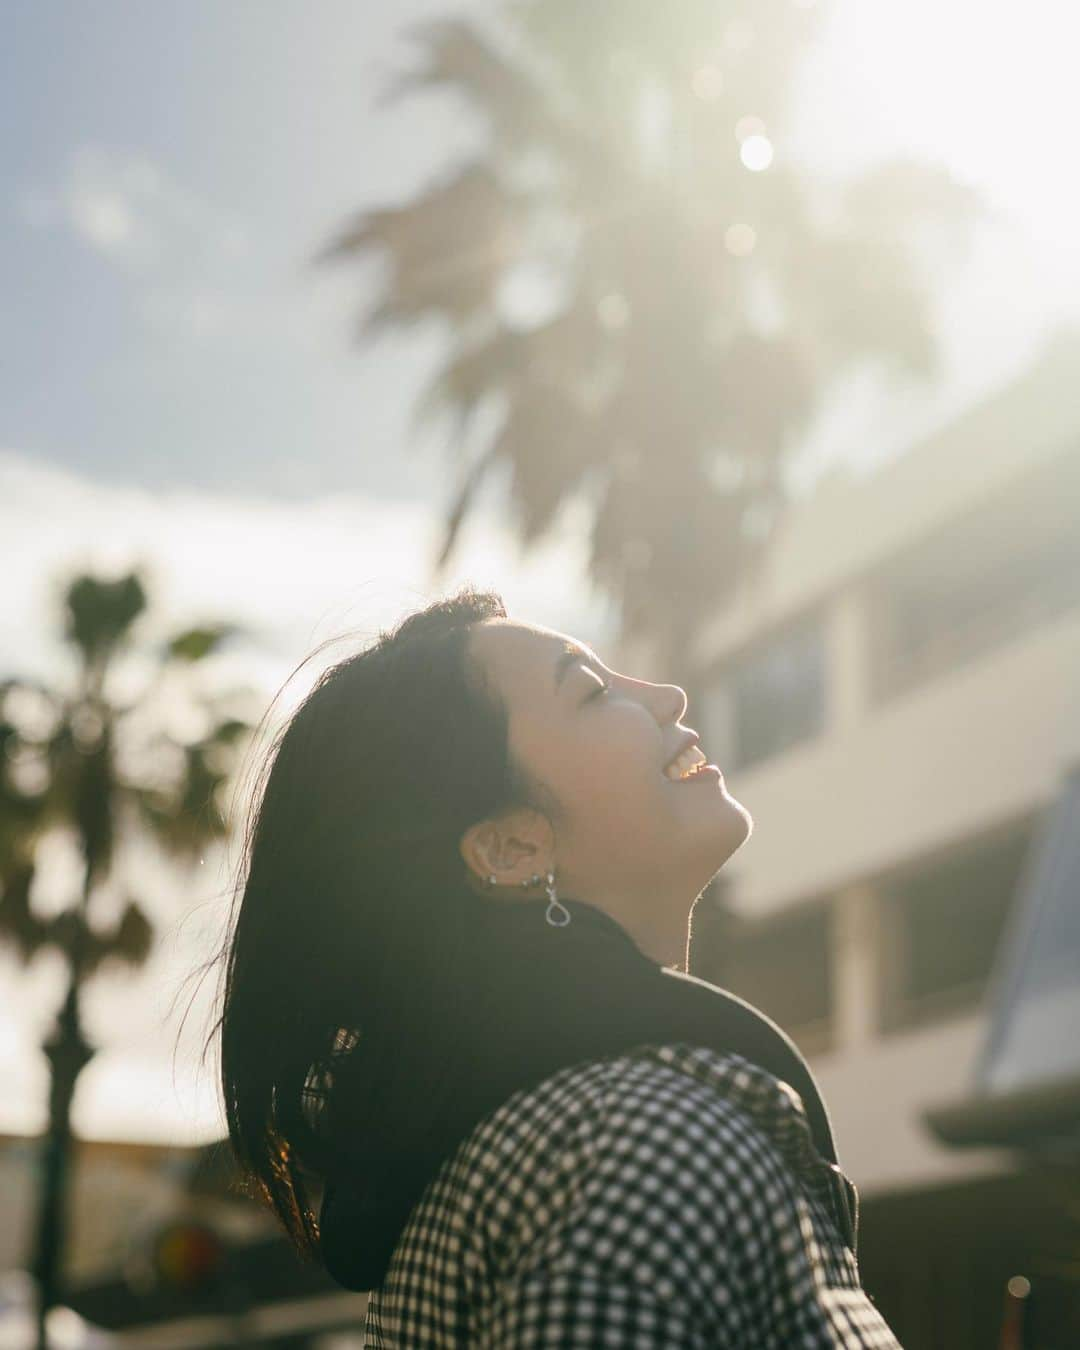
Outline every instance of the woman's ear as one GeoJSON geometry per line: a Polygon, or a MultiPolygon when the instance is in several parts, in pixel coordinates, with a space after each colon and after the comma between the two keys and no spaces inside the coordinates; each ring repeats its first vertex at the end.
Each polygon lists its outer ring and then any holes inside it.
{"type": "Polygon", "coordinates": [[[496,828],[494,821],[488,819],[471,826],[464,832],[459,843],[459,850],[464,861],[471,881],[486,882],[493,870],[490,861],[497,849],[496,828]]]}
{"type": "Polygon", "coordinates": [[[496,885],[515,885],[537,873],[543,874],[553,866],[553,834],[549,823],[540,813],[530,809],[521,809],[478,822],[465,831],[459,843],[459,850],[471,874],[484,883],[494,874],[496,885]]]}

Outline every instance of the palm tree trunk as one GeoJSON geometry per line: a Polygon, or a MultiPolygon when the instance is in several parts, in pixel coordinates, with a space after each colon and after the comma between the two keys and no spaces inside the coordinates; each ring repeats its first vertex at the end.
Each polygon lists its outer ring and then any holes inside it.
{"type": "MultiPolygon", "coordinates": [[[[72,1147],[70,1121],[71,1105],[78,1076],[95,1052],[82,1033],[79,1009],[79,995],[86,968],[90,900],[101,857],[102,808],[107,812],[108,800],[103,794],[105,784],[93,771],[101,766],[97,756],[85,756],[77,792],[77,815],[85,867],[82,889],[67,954],[69,973],[68,989],[53,1032],[43,1048],[50,1064],[49,1121],[44,1141],[34,1253],[32,1267],[38,1285],[37,1350],[48,1350],[46,1323],[48,1312],[59,1300],[62,1278],[72,1147]]],[[[91,661],[84,672],[82,697],[84,704],[101,706],[106,659],[91,661]]]]}
{"type": "Polygon", "coordinates": [[[48,1130],[43,1142],[41,1180],[32,1270],[38,1285],[37,1350],[47,1350],[46,1319],[49,1309],[59,1301],[60,1277],[66,1222],[67,1183],[71,1152],[70,1110],[77,1077],[95,1052],[82,1035],[79,1015],[77,971],[73,967],[66,997],[58,1016],[55,1029],[43,1048],[49,1060],[51,1073],[48,1130]]]}

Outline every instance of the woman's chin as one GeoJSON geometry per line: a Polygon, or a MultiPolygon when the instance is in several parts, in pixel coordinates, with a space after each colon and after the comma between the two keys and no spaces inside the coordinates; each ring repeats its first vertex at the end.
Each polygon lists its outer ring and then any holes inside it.
{"type": "Polygon", "coordinates": [[[709,837],[714,844],[719,841],[725,850],[722,861],[718,866],[742,846],[753,832],[753,819],[748,810],[721,787],[720,791],[721,801],[718,808],[718,818],[714,823],[709,837]]]}
{"type": "Polygon", "coordinates": [[[745,806],[734,798],[729,797],[736,814],[743,823],[745,831],[742,842],[749,838],[753,831],[754,825],[753,817],[745,806]]]}

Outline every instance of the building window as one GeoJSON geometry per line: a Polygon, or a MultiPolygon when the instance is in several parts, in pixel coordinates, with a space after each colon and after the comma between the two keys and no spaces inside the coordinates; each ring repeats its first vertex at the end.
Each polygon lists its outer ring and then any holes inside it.
{"type": "Polygon", "coordinates": [[[806,903],[773,917],[750,919],[730,913],[722,899],[699,914],[704,898],[694,908],[692,972],[743,998],[775,1021],[806,1054],[821,1052],[832,1045],[833,1025],[832,972],[829,902],[822,900],[806,903]]]}
{"type": "Polygon", "coordinates": [[[824,724],[825,698],[825,644],[821,615],[815,614],[761,642],[726,665],[717,678],[706,684],[703,699],[709,749],[725,768],[743,769],[821,734],[824,724]]]}
{"type": "Polygon", "coordinates": [[[1014,902],[1031,836],[1030,821],[1021,826],[1012,826],[950,851],[947,855],[878,883],[882,912],[880,964],[881,972],[879,1022],[882,1033],[898,1030],[977,1006],[982,999],[1004,925],[1014,902]]]}

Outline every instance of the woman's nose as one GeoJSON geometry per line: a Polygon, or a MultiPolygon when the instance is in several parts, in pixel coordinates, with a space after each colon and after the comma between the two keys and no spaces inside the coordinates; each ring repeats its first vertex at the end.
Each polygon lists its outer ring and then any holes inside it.
{"type": "Polygon", "coordinates": [[[656,699],[660,709],[662,721],[680,722],[685,713],[688,705],[688,698],[686,693],[680,686],[673,684],[663,684],[655,686],[657,690],[656,699]]]}

